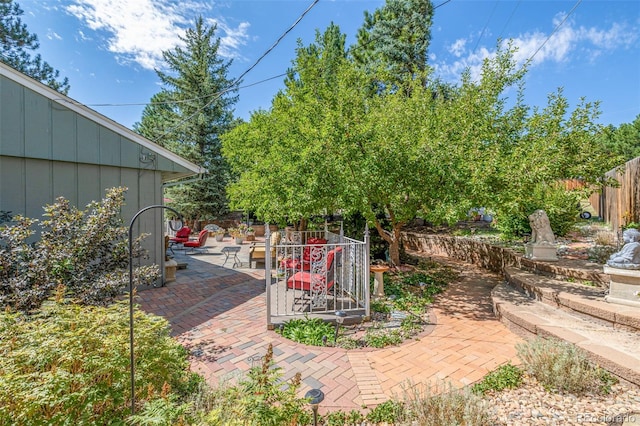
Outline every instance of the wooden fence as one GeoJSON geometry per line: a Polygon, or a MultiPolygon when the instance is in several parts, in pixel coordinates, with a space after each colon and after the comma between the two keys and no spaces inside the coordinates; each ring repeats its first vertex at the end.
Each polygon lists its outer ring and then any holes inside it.
{"type": "Polygon", "coordinates": [[[616,188],[612,187],[605,187],[601,193],[596,193],[592,194],[589,200],[592,206],[600,217],[606,222],[610,223],[613,229],[619,229],[620,227],[632,222],[640,222],[640,156],[627,162],[619,173],[616,169],[606,172],[606,177],[615,179],[619,182],[620,186],[616,188]]]}

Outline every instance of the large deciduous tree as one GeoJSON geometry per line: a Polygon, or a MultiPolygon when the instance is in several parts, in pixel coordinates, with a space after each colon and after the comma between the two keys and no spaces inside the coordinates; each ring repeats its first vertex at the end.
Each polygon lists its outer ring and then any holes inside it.
{"type": "Polygon", "coordinates": [[[32,57],[30,51],[36,51],[39,47],[37,35],[29,32],[26,26],[19,17],[24,13],[19,4],[10,0],[0,0],[0,61],[66,95],[70,87],[67,78],[60,80],[60,73],[52,67],[37,54],[32,57]]]}
{"type": "Polygon", "coordinates": [[[183,157],[205,168],[208,172],[201,180],[169,188],[167,194],[172,204],[187,217],[193,219],[213,218],[224,214],[229,210],[225,187],[231,178],[228,164],[222,156],[220,136],[234,126],[232,106],[237,100],[236,90],[227,75],[231,61],[224,61],[219,55],[220,39],[215,37],[217,25],[207,26],[200,16],[195,22],[194,28],[188,29],[181,39],[184,45],[162,53],[168,69],[168,71],[156,71],[164,88],[152,98],[152,103],[145,108],[141,122],[134,126],[135,130],[183,157]]]}

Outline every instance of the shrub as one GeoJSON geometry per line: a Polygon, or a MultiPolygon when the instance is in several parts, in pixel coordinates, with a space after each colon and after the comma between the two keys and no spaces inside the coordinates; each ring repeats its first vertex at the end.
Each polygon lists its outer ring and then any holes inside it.
{"type": "Polygon", "coordinates": [[[392,400],[388,400],[373,408],[366,416],[366,420],[374,424],[378,424],[384,422],[388,424],[395,424],[405,419],[404,405],[400,402],[392,400]]]}
{"type": "Polygon", "coordinates": [[[201,424],[212,425],[257,425],[264,426],[305,425],[311,423],[308,401],[304,398],[296,397],[301,384],[301,376],[299,372],[287,383],[281,382],[282,375],[281,368],[275,366],[273,359],[273,349],[270,344],[260,366],[253,366],[246,376],[235,386],[224,385],[214,390],[207,396],[208,400],[201,424]]]}
{"type": "Polygon", "coordinates": [[[404,391],[405,410],[408,418],[423,426],[481,426],[494,424],[491,414],[485,402],[468,388],[456,389],[449,383],[443,383],[435,385],[427,384],[412,387],[404,391]]]}
{"type": "Polygon", "coordinates": [[[522,383],[523,372],[520,368],[509,363],[506,364],[501,366],[484,377],[480,382],[473,385],[472,390],[474,393],[483,395],[489,391],[501,391],[507,388],[518,388],[522,383]]]}
{"type": "MultiPolygon", "coordinates": [[[[57,301],[46,301],[39,313],[32,315],[3,311],[0,315],[0,418],[0,424],[55,424],[66,425],[111,424],[116,419],[126,419],[130,409],[130,373],[128,313],[128,303],[118,302],[108,307],[89,307],[63,302],[59,296],[57,301]]],[[[168,322],[162,318],[135,310],[136,399],[141,405],[145,402],[167,397],[183,398],[194,390],[202,378],[188,371],[186,350],[170,337],[168,322]]]]}
{"type": "Polygon", "coordinates": [[[522,360],[524,368],[528,373],[535,377],[546,390],[572,393],[578,395],[591,391],[605,393],[609,393],[611,384],[615,383],[615,379],[604,370],[591,364],[582,350],[572,344],[555,339],[537,338],[526,343],[521,343],[516,346],[518,357],[522,360]]]}
{"type": "Polygon", "coordinates": [[[565,190],[562,185],[551,186],[547,185],[541,185],[525,197],[519,197],[516,202],[504,203],[496,207],[496,221],[495,225],[505,239],[511,239],[531,232],[528,216],[537,209],[542,209],[546,211],[554,234],[562,236],[573,228],[578,219],[580,211],[579,202],[581,196],[579,192],[565,190]]]}
{"type": "Polygon", "coordinates": [[[305,318],[293,319],[285,322],[281,328],[275,330],[284,337],[297,342],[309,345],[318,346],[324,346],[324,341],[329,340],[333,341],[335,336],[335,326],[318,318],[310,318],[305,316],[305,318]]]}
{"type": "MultiPolygon", "coordinates": [[[[55,204],[44,206],[45,218],[40,224],[41,232],[37,242],[29,244],[35,237],[35,231],[30,228],[39,221],[18,216],[14,217],[11,224],[0,226],[0,305],[26,311],[38,308],[43,301],[48,298],[60,284],[66,287],[67,296],[82,304],[103,305],[110,302],[125,289],[128,283],[128,230],[121,225],[120,210],[124,202],[125,188],[114,188],[107,191],[106,197],[100,202],[93,202],[87,205],[86,211],[79,211],[63,198],[59,198],[55,204]]],[[[137,281],[147,285],[160,277],[158,266],[139,266],[134,271],[137,281]]],[[[140,243],[143,235],[134,242],[134,258],[141,258],[145,253],[141,250],[140,243]]]]}

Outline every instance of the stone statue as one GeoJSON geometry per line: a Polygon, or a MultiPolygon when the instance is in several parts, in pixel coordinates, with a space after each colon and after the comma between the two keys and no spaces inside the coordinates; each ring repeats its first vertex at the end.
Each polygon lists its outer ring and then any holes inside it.
{"type": "Polygon", "coordinates": [[[553,245],[555,241],[554,235],[550,225],[549,218],[544,210],[538,209],[532,213],[529,217],[530,226],[532,231],[530,243],[535,244],[553,245]]]}
{"type": "Polygon", "coordinates": [[[623,239],[625,243],[621,250],[619,252],[612,254],[607,262],[607,265],[615,268],[630,269],[640,269],[640,231],[634,228],[628,228],[623,233],[623,239]]]}

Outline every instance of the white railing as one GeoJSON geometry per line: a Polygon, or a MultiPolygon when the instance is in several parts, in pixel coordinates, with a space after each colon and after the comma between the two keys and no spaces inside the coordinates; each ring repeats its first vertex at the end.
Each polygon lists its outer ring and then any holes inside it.
{"type": "Polygon", "coordinates": [[[342,311],[349,316],[369,317],[369,253],[368,232],[365,230],[365,241],[358,241],[344,236],[341,228],[340,235],[326,230],[320,231],[280,231],[277,239],[272,239],[266,225],[265,253],[273,253],[272,262],[265,261],[265,278],[267,305],[267,323],[270,328],[291,317],[307,315],[334,318],[335,312],[342,311]],[[276,245],[270,244],[275,240],[276,245]]]}

